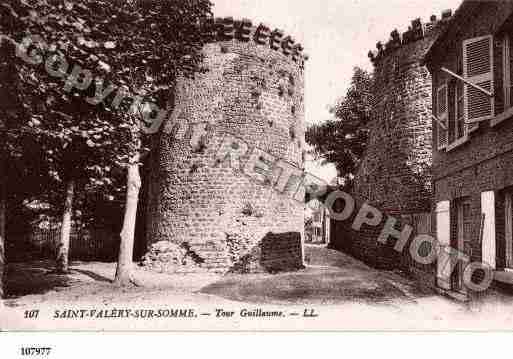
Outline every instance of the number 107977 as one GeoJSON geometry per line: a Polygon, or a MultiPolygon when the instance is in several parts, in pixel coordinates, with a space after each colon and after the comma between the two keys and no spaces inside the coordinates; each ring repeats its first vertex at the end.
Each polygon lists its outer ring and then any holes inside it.
{"type": "Polygon", "coordinates": [[[21,350],[21,355],[24,356],[49,356],[51,352],[51,348],[47,347],[22,347],[21,350]]]}

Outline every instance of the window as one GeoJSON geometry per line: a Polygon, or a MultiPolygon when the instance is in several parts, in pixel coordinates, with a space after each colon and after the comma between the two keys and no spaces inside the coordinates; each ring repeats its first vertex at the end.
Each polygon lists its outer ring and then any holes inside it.
{"type": "Polygon", "coordinates": [[[492,127],[508,119],[513,117],[513,92],[512,88],[513,84],[513,59],[511,55],[511,51],[512,39],[510,34],[506,34],[501,38],[502,61],[502,95],[504,108],[502,113],[499,113],[491,122],[492,127]]]}
{"type": "Polygon", "coordinates": [[[314,215],[314,221],[316,222],[320,222],[321,220],[321,213],[319,212],[315,212],[314,215]]]}
{"type": "Polygon", "coordinates": [[[475,123],[467,124],[465,118],[465,90],[464,92],[465,85],[463,81],[459,80],[449,82],[449,92],[451,97],[448,108],[452,110],[449,116],[449,138],[446,150],[448,151],[464,143],[469,139],[468,134],[474,131],[479,127],[479,123],[475,123]]]}
{"type": "Polygon", "coordinates": [[[507,63],[504,65],[509,69],[508,74],[508,82],[510,86],[509,87],[509,102],[510,106],[513,106],[513,90],[512,92],[511,88],[513,85],[513,73],[512,75],[513,67],[513,58],[511,55],[512,51],[511,48],[513,40],[512,39],[512,34],[510,33],[504,36],[507,38],[507,50],[507,63]]]}
{"type": "MultiPolygon", "coordinates": [[[[465,40],[463,43],[463,74],[465,79],[493,94],[493,37],[490,35],[465,40]]],[[[494,99],[472,86],[465,84],[465,117],[468,123],[476,123],[484,120],[491,119],[494,115],[494,99]]]]}
{"type": "Polygon", "coordinates": [[[446,83],[437,89],[436,94],[436,108],[435,115],[437,118],[437,146],[438,150],[446,148],[448,143],[448,87],[446,83]]]}
{"type": "Polygon", "coordinates": [[[442,66],[441,73],[442,77],[450,75],[451,80],[435,89],[433,112],[436,130],[436,149],[449,151],[467,141],[470,134],[478,129],[482,121],[489,120],[492,127],[508,119],[513,118],[513,59],[511,55],[511,48],[513,40],[511,32],[497,37],[500,41],[496,44],[492,35],[482,36],[464,40],[462,44],[462,54],[456,56],[456,63],[452,70],[442,66]],[[495,89],[494,73],[501,76],[502,88],[495,89]],[[503,98],[504,110],[501,105],[496,107],[495,100],[496,96],[503,98]],[[498,61],[494,61],[494,47],[496,51],[498,61]],[[498,64],[498,68],[494,68],[494,64],[498,64]],[[500,92],[499,96],[494,93],[500,92]]]}

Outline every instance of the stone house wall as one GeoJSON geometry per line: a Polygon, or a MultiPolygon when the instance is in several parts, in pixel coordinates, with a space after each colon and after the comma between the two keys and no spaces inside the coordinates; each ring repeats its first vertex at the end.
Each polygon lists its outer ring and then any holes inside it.
{"type": "MultiPolygon", "coordinates": [[[[483,258],[482,227],[482,206],[481,193],[489,191],[494,191],[495,202],[496,269],[504,268],[505,249],[504,200],[504,189],[513,189],[513,119],[508,118],[496,126],[492,126],[493,120],[480,122],[477,130],[471,133],[467,142],[449,150],[439,150],[435,148],[433,153],[434,202],[451,201],[451,242],[455,241],[457,234],[455,212],[456,203],[464,199],[469,202],[469,233],[464,239],[462,251],[474,262],[481,262],[483,258]]],[[[452,70],[458,67],[462,57],[462,44],[465,39],[493,34],[495,111],[496,117],[505,110],[502,95],[502,50],[496,33],[513,11],[511,2],[482,2],[476,7],[463,14],[468,8],[462,8],[459,19],[448,30],[443,40],[430,55],[429,66],[433,76],[433,86],[437,87],[448,80],[447,75],[439,70],[443,66],[452,70]]],[[[438,127],[433,125],[433,136],[437,137],[438,127]]],[[[513,26],[505,30],[513,35],[513,26]]]]}

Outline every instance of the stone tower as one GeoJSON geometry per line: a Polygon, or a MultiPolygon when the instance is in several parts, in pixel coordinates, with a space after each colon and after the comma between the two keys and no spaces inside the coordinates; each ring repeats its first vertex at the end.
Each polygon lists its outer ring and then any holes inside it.
{"type": "MultiPolygon", "coordinates": [[[[366,202],[380,210],[386,217],[391,216],[399,220],[395,228],[401,228],[401,224],[413,224],[412,219],[416,214],[430,212],[432,196],[431,173],[432,154],[431,85],[431,76],[422,61],[427,51],[447,25],[452,16],[452,11],[443,11],[441,21],[434,14],[427,24],[418,19],[413,20],[408,30],[401,35],[397,30],[392,31],[390,40],[384,44],[377,42],[377,51],[368,52],[374,67],[373,102],[366,153],[355,176],[355,183],[352,193],[359,205],[366,202]]],[[[350,221],[332,221],[332,246],[352,255],[375,267],[387,269],[406,268],[411,266],[407,251],[402,254],[393,249],[395,241],[391,240],[384,244],[377,241],[384,226],[384,221],[377,227],[366,226],[357,232],[352,229],[350,221]]]]}
{"type": "Polygon", "coordinates": [[[304,134],[304,82],[303,71],[306,57],[302,52],[302,46],[279,30],[271,30],[263,24],[254,27],[249,20],[236,21],[231,18],[214,19],[203,29],[208,40],[204,48],[204,72],[196,74],[193,79],[178,78],[171,117],[164,123],[159,142],[159,151],[154,155],[149,184],[148,227],[149,244],[162,241],[187,244],[203,261],[202,267],[219,272],[225,272],[235,268],[246,270],[288,270],[302,267],[302,238],[304,230],[304,204],[274,190],[271,181],[261,183],[232,168],[231,161],[216,161],[216,155],[226,138],[242,139],[250,148],[240,160],[241,164],[248,159],[254,147],[299,167],[303,168],[304,134]]]}
{"type": "Polygon", "coordinates": [[[442,12],[442,20],[437,20],[436,16],[432,16],[430,23],[422,23],[421,19],[413,20],[408,30],[401,35],[395,29],[391,34],[391,39],[384,45],[380,42],[376,43],[377,52],[370,52],[369,56],[374,65],[374,98],[372,118],[366,155],[356,177],[355,193],[361,200],[370,202],[376,207],[393,215],[404,215],[430,211],[431,201],[431,179],[430,170],[432,154],[431,113],[431,79],[428,71],[422,63],[425,54],[451,17],[451,10],[442,12]]]}

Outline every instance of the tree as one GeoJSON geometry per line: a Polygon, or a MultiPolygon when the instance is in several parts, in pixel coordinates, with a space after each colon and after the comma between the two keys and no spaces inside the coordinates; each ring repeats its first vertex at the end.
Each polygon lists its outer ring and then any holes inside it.
{"type": "MultiPolygon", "coordinates": [[[[0,111],[0,138],[2,138],[0,145],[0,302],[4,297],[3,282],[5,267],[5,247],[6,225],[6,206],[7,198],[6,193],[7,179],[6,181],[7,145],[5,139],[7,136],[7,125],[6,112],[6,106],[1,106],[0,111]]],[[[0,40],[0,67],[0,96],[8,94],[7,88],[8,78],[8,63],[5,55],[7,53],[4,42],[0,40]]]]}
{"type": "MultiPolygon", "coordinates": [[[[5,248],[6,226],[6,198],[4,180],[0,179],[0,303],[4,297],[4,287],[3,283],[4,281],[5,261],[5,248]]],[[[0,173],[0,177],[5,177],[5,172],[4,168],[5,160],[0,157],[0,173]]],[[[0,149],[0,156],[1,156],[6,152],[0,149]]]]}
{"type": "MultiPolygon", "coordinates": [[[[132,33],[125,41],[133,46],[126,46],[117,61],[124,61],[133,65],[127,82],[131,87],[146,95],[158,109],[165,109],[174,104],[168,103],[177,75],[190,76],[199,69],[202,58],[201,50],[204,42],[200,26],[210,15],[211,3],[207,0],[178,1],[174,0],[162,0],[160,1],[142,1],[129,4],[127,11],[131,14],[136,14],[136,21],[141,25],[135,29],[129,21],[125,28],[132,33]],[[144,58],[134,61],[134,54],[143,54],[144,58]],[[142,41],[133,41],[134,37],[142,41]],[[148,42],[154,46],[148,47],[148,42]]],[[[149,139],[143,137],[146,131],[139,126],[156,109],[144,104],[133,116],[125,116],[131,128],[132,138],[130,155],[127,165],[126,201],[118,262],[114,283],[121,285],[136,283],[132,273],[134,241],[137,210],[141,181],[139,170],[143,148],[142,143],[149,139]]]]}
{"type": "MultiPolygon", "coordinates": [[[[57,271],[64,273],[68,270],[68,254],[74,194],[79,186],[108,179],[105,175],[116,160],[121,161],[128,151],[124,144],[128,142],[126,136],[129,132],[112,110],[108,111],[105,105],[85,100],[89,96],[95,97],[95,88],[85,86],[87,81],[91,82],[91,69],[96,69],[102,76],[109,72],[109,66],[98,58],[92,51],[100,45],[90,41],[84,42],[83,36],[92,33],[97,19],[93,16],[100,4],[96,1],[83,1],[75,4],[65,1],[50,2],[42,0],[29,3],[13,0],[2,4],[3,18],[1,33],[15,47],[16,55],[9,63],[17,77],[14,83],[18,84],[13,93],[22,100],[20,108],[24,110],[33,138],[37,140],[44,153],[43,161],[49,164],[48,174],[56,183],[62,183],[61,197],[64,204],[62,214],[62,228],[57,258],[57,271]]],[[[20,132],[20,128],[13,136],[14,143],[19,139],[20,132]]],[[[111,51],[102,43],[105,52],[111,51]]],[[[98,36],[107,36],[102,31],[98,36]]]]}
{"type": "MultiPolygon", "coordinates": [[[[127,167],[127,201],[121,248],[133,251],[135,218],[133,206],[137,206],[139,157],[146,150],[141,144],[146,142],[139,128],[152,128],[152,117],[162,118],[160,109],[166,109],[168,96],[179,73],[188,76],[198,69],[202,59],[200,51],[203,45],[203,38],[199,26],[210,14],[211,3],[207,0],[148,0],[118,1],[80,0],[73,2],[62,0],[40,0],[34,1],[10,0],[1,4],[0,36],[7,38],[21,52],[12,62],[21,85],[16,92],[22,100],[21,108],[25,110],[32,136],[37,139],[44,153],[44,161],[49,164],[48,175],[62,188],[54,197],[63,201],[62,228],[57,265],[59,271],[66,272],[71,218],[75,194],[83,188],[104,185],[111,181],[110,171],[113,166],[127,167]]],[[[125,273],[132,265],[123,265],[132,256],[123,249],[115,281],[123,285],[130,276],[125,273]]]]}
{"type": "Polygon", "coordinates": [[[118,260],[115,277],[115,283],[123,286],[132,283],[137,284],[132,272],[134,243],[137,212],[138,203],[141,184],[141,179],[139,171],[139,155],[136,154],[129,165],[127,171],[127,178],[125,210],[122,228],[120,235],[120,246],[118,260]]]}
{"type": "Polygon", "coordinates": [[[372,90],[372,75],[355,66],[351,84],[345,96],[336,103],[330,110],[335,118],[320,124],[313,125],[306,130],[306,141],[313,146],[313,153],[318,157],[322,158],[323,163],[333,163],[336,167],[338,174],[345,182],[346,186],[350,186],[366,149],[369,131],[369,123],[371,118],[372,90]]]}
{"type": "Polygon", "coordinates": [[[4,291],[3,280],[6,262],[5,253],[7,213],[7,207],[9,178],[8,174],[9,168],[8,164],[15,163],[20,153],[20,148],[19,144],[23,142],[23,135],[27,128],[24,114],[24,110],[17,92],[19,88],[19,83],[14,64],[15,52],[15,48],[11,43],[0,36],[0,99],[3,99],[0,103],[0,214],[0,301],[4,296],[4,291]],[[16,133],[20,134],[19,138],[15,141],[16,133]]]}

